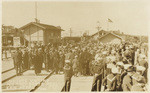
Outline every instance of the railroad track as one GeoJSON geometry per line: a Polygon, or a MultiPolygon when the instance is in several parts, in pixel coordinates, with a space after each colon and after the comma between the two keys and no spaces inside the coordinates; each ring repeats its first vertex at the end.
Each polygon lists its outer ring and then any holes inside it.
{"type": "Polygon", "coordinates": [[[37,90],[42,84],[42,83],[48,79],[54,72],[53,70],[48,76],[47,76],[40,82],[32,89],[28,92],[33,92],[37,90]]]}
{"type": "MultiPolygon", "coordinates": [[[[31,92],[33,92],[37,90],[42,84],[42,83],[48,79],[53,73],[55,71],[50,72],[47,76],[46,74],[46,78],[45,76],[43,80],[42,78],[42,80],[38,82],[38,85],[37,83],[34,87],[30,87],[33,88],[26,91],[31,92]]],[[[18,76],[16,75],[11,75],[13,76],[6,78],[8,79],[2,80],[2,83],[4,83],[10,80],[14,80],[12,79],[18,76]]],[[[8,74],[5,72],[8,72],[12,70],[7,71],[9,70],[2,72],[3,73],[8,74]]],[[[6,91],[15,91],[13,90],[3,90],[6,91]]],[[[24,72],[23,70],[23,73],[27,71],[26,69],[24,72]]],[[[17,89],[16,91],[18,91],[17,89]]]]}
{"type": "MultiPolygon", "coordinates": [[[[2,80],[2,83],[6,82],[11,79],[17,76],[16,74],[14,75],[13,75],[4,80],[2,80]]],[[[14,69],[10,69],[6,71],[1,72],[3,73],[1,74],[3,74],[12,70],[14,69]]],[[[22,73],[26,72],[28,70],[24,70],[22,73]]]]}
{"type": "Polygon", "coordinates": [[[12,70],[16,68],[10,68],[10,69],[3,71],[2,74],[12,70]]]}

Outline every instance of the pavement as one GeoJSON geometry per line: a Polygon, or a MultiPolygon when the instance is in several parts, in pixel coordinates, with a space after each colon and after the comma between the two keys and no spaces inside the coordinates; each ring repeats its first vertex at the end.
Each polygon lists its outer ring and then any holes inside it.
{"type": "Polygon", "coordinates": [[[72,77],[71,83],[71,87],[70,92],[91,92],[92,87],[93,77],[91,76],[84,76],[82,77],[72,77]]]}
{"type": "MultiPolygon", "coordinates": [[[[24,72],[22,76],[17,76],[3,83],[2,84],[2,91],[5,92],[18,92],[16,91],[22,92],[26,92],[31,90],[32,89],[46,77],[50,72],[46,72],[45,70],[42,70],[42,74],[39,75],[41,76],[37,76],[34,74],[34,70],[29,70],[25,72],[24,72]]],[[[64,76],[63,74],[57,75],[52,74],[54,75],[50,76],[47,80],[45,80],[37,90],[34,91],[38,92],[61,92],[62,89],[64,85],[64,76]]],[[[71,86],[71,87],[70,91],[73,92],[90,92],[92,87],[93,77],[91,76],[84,76],[80,77],[72,77],[71,86]]],[[[2,62],[2,72],[12,68],[14,67],[12,58],[8,58],[10,59],[4,59],[2,62]]],[[[2,74],[2,81],[16,74],[16,73],[15,69],[14,69],[2,74]]]]}
{"type": "MultiPolygon", "coordinates": [[[[22,76],[17,76],[3,83],[2,84],[2,91],[5,92],[28,92],[33,89],[51,73],[49,72],[44,71],[46,70],[42,70],[42,73],[38,76],[37,77],[34,73],[34,70],[29,70],[25,72],[24,72],[22,76]]],[[[52,74],[49,78],[44,81],[34,92],[61,92],[62,89],[64,85],[64,75],[62,74],[56,74],[58,75],[52,74]]],[[[71,87],[70,92],[90,92],[92,87],[93,77],[91,76],[83,76],[81,77],[72,77],[71,83],[71,87]]],[[[10,72],[8,73],[13,73],[13,70],[10,72]]],[[[1,78],[4,79],[6,78],[1,78]]]]}
{"type": "Polygon", "coordinates": [[[5,71],[14,67],[13,60],[12,58],[10,58],[2,60],[2,72],[5,71]]]}
{"type": "MultiPolygon", "coordinates": [[[[62,89],[64,85],[64,75],[53,75],[43,83],[35,92],[61,92],[62,89]]],[[[91,92],[92,85],[93,79],[93,77],[91,76],[86,76],[82,77],[72,77],[71,83],[71,87],[70,92],[91,92]]]]}
{"type": "Polygon", "coordinates": [[[2,77],[2,81],[6,79],[15,75],[16,75],[16,70],[14,69],[5,73],[3,73],[1,77],[2,77]]]}
{"type": "Polygon", "coordinates": [[[51,77],[47,79],[35,92],[61,92],[62,89],[64,85],[64,75],[51,75],[53,76],[49,76],[51,77]]]}
{"type": "Polygon", "coordinates": [[[29,71],[24,72],[22,76],[17,76],[11,79],[4,83],[2,83],[2,91],[5,92],[18,92],[16,91],[23,92],[28,92],[32,89],[34,89],[34,87],[46,77],[50,72],[46,72],[44,69],[42,72],[42,74],[38,75],[40,76],[36,76],[34,73],[34,70],[27,70],[29,71]]]}

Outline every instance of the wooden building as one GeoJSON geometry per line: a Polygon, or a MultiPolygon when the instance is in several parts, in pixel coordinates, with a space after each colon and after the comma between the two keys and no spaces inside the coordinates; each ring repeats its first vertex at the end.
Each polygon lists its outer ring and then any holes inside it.
{"type": "Polygon", "coordinates": [[[39,23],[35,22],[31,22],[29,23],[19,29],[22,30],[23,34],[24,34],[25,44],[25,45],[30,47],[31,46],[32,46],[36,43],[40,43],[46,45],[49,43],[51,43],[59,41],[61,38],[61,31],[64,31],[60,28],[62,27],[57,27],[50,25],[39,23]]]}
{"type": "Polygon", "coordinates": [[[107,43],[120,44],[121,43],[123,39],[119,36],[113,33],[107,33],[107,34],[99,38],[99,41],[103,43],[107,43]]]}
{"type": "Polygon", "coordinates": [[[102,30],[100,31],[99,31],[91,36],[92,41],[93,40],[96,40],[102,36],[108,33],[107,31],[102,30]]]}
{"type": "Polygon", "coordinates": [[[103,43],[113,43],[118,44],[122,42],[122,40],[124,40],[122,37],[116,34],[111,31],[106,31],[102,30],[96,33],[91,36],[90,40],[97,40],[103,43]]]}
{"type": "Polygon", "coordinates": [[[6,26],[2,25],[2,46],[7,47],[5,46],[13,47],[13,46],[15,42],[13,40],[14,37],[19,37],[20,39],[20,45],[23,45],[24,43],[23,39],[24,41],[23,36],[23,35],[21,31],[20,31],[16,28],[12,26],[6,26]]]}
{"type": "Polygon", "coordinates": [[[76,42],[76,43],[81,41],[81,37],[64,37],[63,36],[62,41],[67,42],[76,42]]]}

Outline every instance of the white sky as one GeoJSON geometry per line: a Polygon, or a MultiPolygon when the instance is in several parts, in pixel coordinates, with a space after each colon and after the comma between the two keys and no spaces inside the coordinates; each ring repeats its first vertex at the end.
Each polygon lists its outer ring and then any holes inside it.
{"type": "MultiPolygon", "coordinates": [[[[79,35],[85,31],[89,31],[89,34],[93,34],[97,32],[96,25],[97,27],[97,21],[99,21],[102,28],[103,29],[107,29],[107,18],[109,18],[114,22],[109,24],[109,29],[112,30],[120,30],[120,31],[128,34],[137,35],[148,35],[148,22],[150,18],[148,17],[149,15],[148,10],[149,6],[148,2],[142,0],[140,1],[132,1],[104,2],[54,2],[51,1],[43,2],[38,1],[38,11],[37,16],[41,23],[57,26],[60,26],[65,30],[62,35],[64,36],[69,35],[69,30],[71,26],[73,32],[73,36],[79,35]]],[[[24,2],[15,1],[11,2],[6,1],[2,3],[2,24],[7,25],[12,25],[16,27],[20,27],[32,21],[33,23],[35,16],[35,2],[24,1],[24,2]]]]}

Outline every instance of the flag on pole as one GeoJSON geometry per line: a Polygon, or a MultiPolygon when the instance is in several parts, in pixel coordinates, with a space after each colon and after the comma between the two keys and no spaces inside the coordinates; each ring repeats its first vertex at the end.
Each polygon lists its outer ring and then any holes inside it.
{"type": "Polygon", "coordinates": [[[113,21],[112,20],[108,18],[108,22],[113,23],[113,21]]]}

